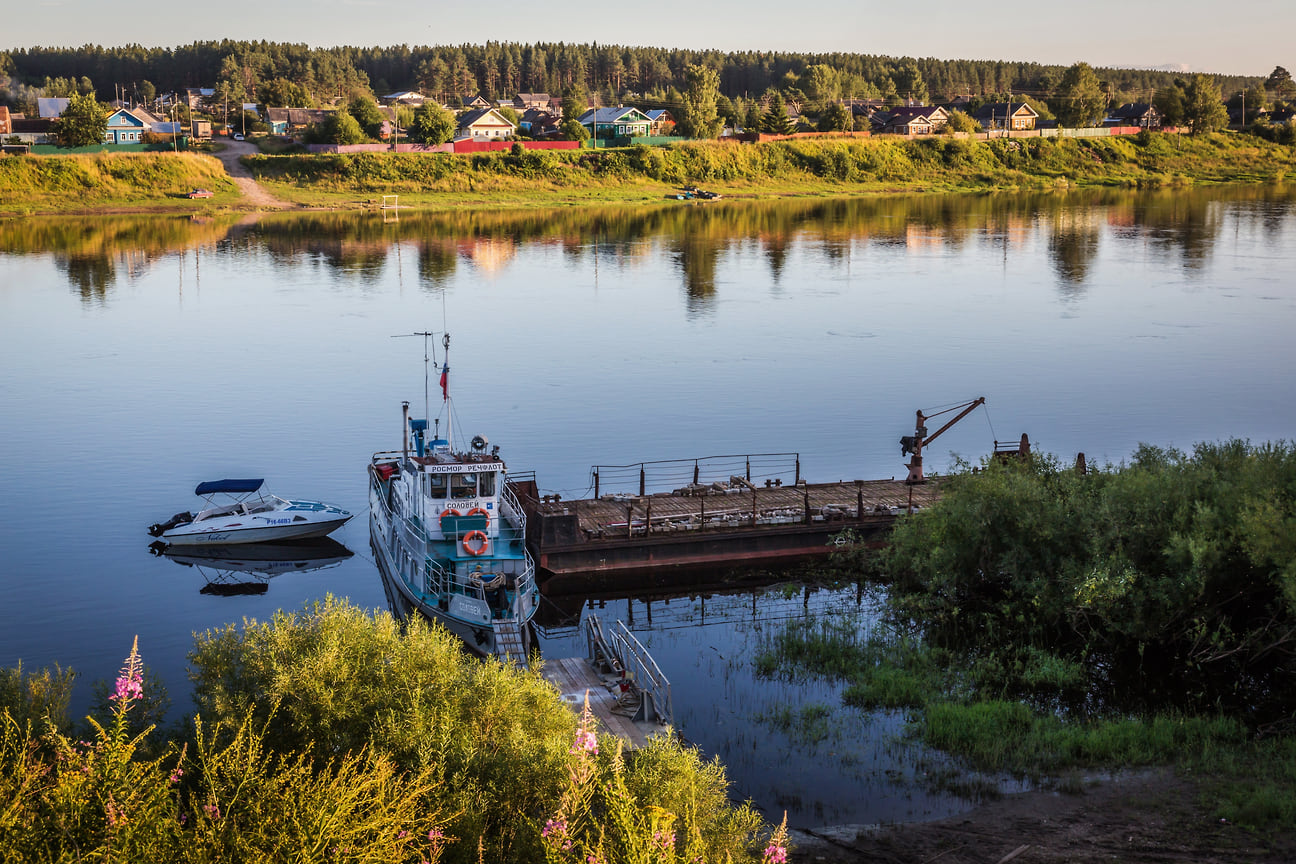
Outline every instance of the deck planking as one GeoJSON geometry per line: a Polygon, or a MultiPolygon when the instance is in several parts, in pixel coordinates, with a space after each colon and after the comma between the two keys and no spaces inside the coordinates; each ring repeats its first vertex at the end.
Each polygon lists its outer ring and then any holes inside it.
{"type": "Polygon", "coordinates": [[[575,513],[580,532],[588,540],[675,533],[679,531],[718,528],[758,530],[771,524],[795,524],[799,522],[849,521],[907,510],[908,506],[929,507],[939,498],[939,480],[912,486],[896,479],[746,488],[730,491],[709,491],[705,494],[655,493],[647,496],[605,495],[599,498],[538,503],[538,511],[543,514],[575,513]]]}
{"type": "Polygon", "coordinates": [[[584,657],[545,659],[541,674],[558,689],[563,699],[578,715],[583,710],[587,692],[591,711],[601,732],[621,738],[632,749],[646,746],[650,735],[662,728],[646,723],[637,723],[629,717],[615,711],[619,697],[608,685],[615,687],[615,680],[600,675],[584,657]]]}

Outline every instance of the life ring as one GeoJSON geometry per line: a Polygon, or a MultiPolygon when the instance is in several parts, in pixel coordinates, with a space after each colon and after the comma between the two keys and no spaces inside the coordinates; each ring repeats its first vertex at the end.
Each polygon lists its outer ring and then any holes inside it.
{"type": "Polygon", "coordinates": [[[466,515],[470,517],[476,515],[480,515],[486,518],[487,522],[487,525],[489,525],[490,514],[487,510],[481,507],[474,507],[468,511],[466,515]]]}
{"type": "Polygon", "coordinates": [[[484,531],[478,530],[472,530],[465,535],[462,541],[462,545],[465,552],[470,555],[475,557],[483,554],[489,549],[489,540],[487,535],[484,531]],[[475,546],[474,543],[480,544],[475,546]]]}
{"type": "Polygon", "coordinates": [[[457,510],[452,508],[448,508],[442,512],[439,518],[439,524],[443,533],[445,533],[445,527],[444,523],[447,518],[459,518],[462,514],[457,510]]]}

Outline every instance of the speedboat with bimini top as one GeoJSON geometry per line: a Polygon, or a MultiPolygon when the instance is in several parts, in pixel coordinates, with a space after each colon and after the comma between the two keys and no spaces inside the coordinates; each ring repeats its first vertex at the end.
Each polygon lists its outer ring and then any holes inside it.
{"type": "Polygon", "coordinates": [[[313,501],[284,499],[261,491],[264,479],[225,479],[200,483],[194,493],[205,499],[206,506],[195,515],[189,512],[178,513],[166,522],[150,525],[149,534],[171,545],[226,545],[285,541],[324,537],[352,518],[352,514],[334,505],[313,501]]]}
{"type": "MultiPolygon", "coordinates": [[[[446,438],[439,434],[440,418],[431,430],[427,419],[410,418],[408,401],[403,403],[403,439],[401,449],[376,452],[368,465],[371,544],[382,575],[417,611],[452,630],[476,653],[525,659],[529,651],[527,625],[536,613],[539,598],[534,563],[525,546],[525,515],[506,478],[506,466],[498,451],[481,435],[471,437],[468,448],[458,448],[452,443],[448,361],[441,369],[440,383],[446,410],[446,438]]],[[[448,353],[449,335],[442,340],[448,353]]]]}

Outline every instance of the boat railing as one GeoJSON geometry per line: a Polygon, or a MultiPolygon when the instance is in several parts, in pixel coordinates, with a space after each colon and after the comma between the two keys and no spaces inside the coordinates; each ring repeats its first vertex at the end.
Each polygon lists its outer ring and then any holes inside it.
{"type": "MultiPolygon", "coordinates": [[[[513,491],[506,482],[501,490],[500,498],[504,507],[504,511],[508,519],[516,528],[518,536],[525,538],[526,522],[525,512],[513,491]]],[[[503,533],[503,526],[501,522],[501,533],[503,533]]]]}
{"type": "Polygon", "coordinates": [[[670,683],[646,649],[623,622],[618,620],[610,632],[604,630],[601,620],[595,615],[584,618],[588,658],[595,666],[627,678],[640,692],[642,696],[640,708],[634,719],[671,725],[673,721],[673,702],[670,683]]]}

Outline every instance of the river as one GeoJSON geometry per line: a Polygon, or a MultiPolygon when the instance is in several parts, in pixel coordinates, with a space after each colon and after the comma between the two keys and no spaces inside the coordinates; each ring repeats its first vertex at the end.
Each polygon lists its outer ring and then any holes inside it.
{"type": "MultiPolygon", "coordinates": [[[[902,476],[899,436],[912,433],[914,413],[985,396],[986,406],[955,425],[925,455],[929,475],[1029,433],[1033,446],[1066,461],[1121,462],[1142,442],[1188,450],[1199,440],[1291,438],[1296,412],[1289,366],[1296,351],[1296,191],[1278,186],[1149,192],[907,197],[767,203],[723,201],[647,208],[509,213],[268,215],[259,220],[109,217],[0,221],[0,584],[0,664],[35,669],[56,663],[80,673],[73,715],[85,712],[91,682],[114,676],[137,634],[145,661],[170,687],[177,715],[189,709],[185,668],[194,633],[303,606],[330,593],[379,610],[387,603],[367,546],[365,468],[372,451],[399,447],[401,400],[423,403],[423,340],[408,334],[448,329],[457,435],[485,434],[515,470],[534,470],[542,490],[576,498],[588,492],[590,465],[726,454],[796,451],[810,481],[902,476]],[[334,535],[353,554],[316,569],[260,577],[261,594],[202,593],[212,574],[149,554],[146,526],[192,506],[199,480],[264,476],[271,491],[337,503],[359,515],[334,535]]],[[[584,613],[631,620],[671,680],[682,734],[729,764],[736,794],[798,825],[922,818],[966,805],[921,781],[940,759],[899,741],[904,718],[847,711],[827,684],[761,682],[747,664],[763,635],[789,617],[808,614],[874,615],[876,596],[779,588],[756,594],[592,601],[584,613]],[[810,743],[770,719],[786,704],[829,707],[828,729],[810,743]]],[[[541,640],[547,654],[577,653],[570,627],[556,622],[541,640]]]]}

